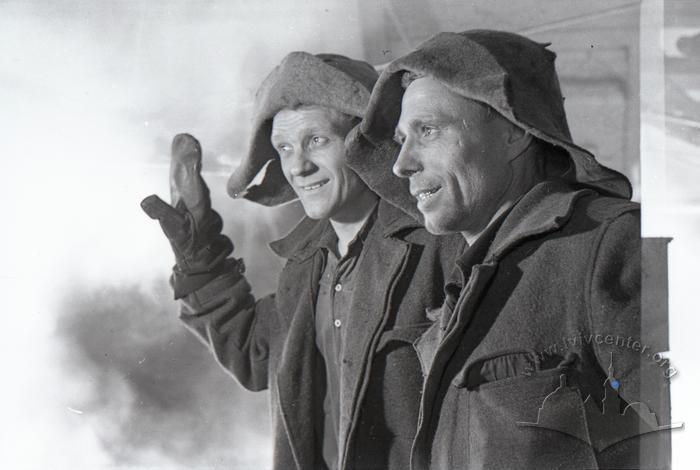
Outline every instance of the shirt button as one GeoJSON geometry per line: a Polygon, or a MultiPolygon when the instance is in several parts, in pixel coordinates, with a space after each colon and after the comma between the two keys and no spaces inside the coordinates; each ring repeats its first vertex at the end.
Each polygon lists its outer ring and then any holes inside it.
{"type": "Polygon", "coordinates": [[[342,286],[339,282],[338,284],[336,284],[334,288],[336,292],[340,292],[342,290],[342,286]]]}
{"type": "Polygon", "coordinates": [[[337,329],[338,328],[341,326],[341,320],[339,319],[335,319],[334,321],[334,325],[337,329]]]}

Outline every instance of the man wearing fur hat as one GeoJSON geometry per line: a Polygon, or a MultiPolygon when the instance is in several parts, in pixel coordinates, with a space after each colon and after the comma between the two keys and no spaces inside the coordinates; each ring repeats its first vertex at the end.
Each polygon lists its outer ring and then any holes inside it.
{"type": "Polygon", "coordinates": [[[294,52],[269,74],[257,93],[253,136],[248,156],[229,179],[228,194],[266,205],[276,205],[299,198],[307,215],[288,236],[271,244],[272,250],[288,260],[279,278],[278,293],[256,301],[252,296],[239,261],[229,257],[234,247],[221,232],[221,220],[209,205],[207,188],[198,176],[196,161],[188,167],[186,155],[200,151],[192,136],[180,136],[174,141],[174,209],[156,198],[143,201],[148,213],[161,221],[179,260],[172,278],[177,298],[182,298],[181,320],[212,349],[218,361],[249,390],[270,389],[274,435],[274,467],[278,469],[354,468],[407,469],[416,427],[423,375],[413,343],[431,323],[426,312],[442,304],[445,275],[463,244],[461,237],[433,237],[415,219],[379,198],[362,180],[368,175],[352,171],[346,164],[346,136],[361,120],[377,75],[369,64],[337,55],[294,52]],[[251,185],[255,177],[264,170],[260,184],[251,185]],[[184,221],[173,229],[170,219],[184,221]]]}
{"type": "MultiPolygon", "coordinates": [[[[374,163],[405,179],[431,234],[461,233],[468,244],[446,286],[446,301],[435,323],[416,343],[427,373],[422,398],[420,423],[412,454],[412,469],[484,468],[489,469],[658,468],[666,465],[661,454],[653,455],[660,433],[638,436],[647,425],[629,408],[624,418],[610,400],[619,396],[624,403],[645,402],[653,412],[660,412],[659,393],[643,394],[640,376],[655,378],[644,386],[659,389],[669,386],[653,363],[617,341],[618,336],[640,341],[640,209],[631,199],[631,186],[624,176],[596,162],[592,154],[572,142],[554,64],[555,54],[542,45],[512,33],[479,30],[460,33],[441,33],[387,66],[376,85],[361,130],[364,137],[353,141],[357,148],[385,145],[393,138],[401,148],[396,158],[374,163]],[[652,459],[640,464],[640,449],[652,454],[652,459]]],[[[367,159],[352,159],[351,166],[362,169],[367,159]]],[[[384,185],[378,176],[367,181],[370,187],[384,185]]]]}

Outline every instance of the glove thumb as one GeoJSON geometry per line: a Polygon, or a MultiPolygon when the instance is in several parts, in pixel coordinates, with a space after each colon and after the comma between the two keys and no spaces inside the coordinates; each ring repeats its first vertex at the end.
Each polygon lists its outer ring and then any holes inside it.
{"type": "Polygon", "coordinates": [[[162,228],[166,236],[173,242],[181,242],[188,234],[190,230],[190,222],[188,217],[182,212],[169,205],[156,195],[150,195],[141,201],[141,206],[145,213],[151,218],[159,221],[162,228]]]}

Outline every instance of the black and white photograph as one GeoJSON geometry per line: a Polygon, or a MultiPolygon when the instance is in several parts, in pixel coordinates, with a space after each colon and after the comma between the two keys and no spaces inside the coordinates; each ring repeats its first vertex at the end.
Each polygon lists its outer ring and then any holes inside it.
{"type": "Polygon", "coordinates": [[[700,426],[697,289],[700,272],[700,5],[697,0],[259,0],[0,0],[0,115],[4,176],[0,191],[9,211],[1,232],[0,294],[3,302],[0,468],[12,470],[482,470],[695,469],[700,426]]]}

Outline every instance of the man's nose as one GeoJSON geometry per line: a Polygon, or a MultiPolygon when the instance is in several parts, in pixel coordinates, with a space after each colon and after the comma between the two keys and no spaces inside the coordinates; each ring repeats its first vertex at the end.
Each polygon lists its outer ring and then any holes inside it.
{"type": "Polygon", "coordinates": [[[404,178],[407,178],[416,173],[422,170],[422,169],[419,163],[414,145],[411,140],[407,139],[403,143],[397,159],[392,168],[393,173],[397,176],[404,178]]]}
{"type": "Polygon", "coordinates": [[[290,158],[292,159],[291,163],[290,170],[291,175],[296,177],[300,176],[304,176],[313,172],[315,167],[315,165],[309,160],[305,150],[296,151],[290,158]]]}

